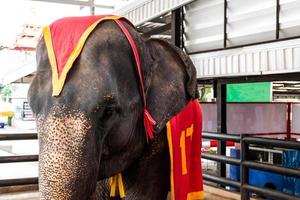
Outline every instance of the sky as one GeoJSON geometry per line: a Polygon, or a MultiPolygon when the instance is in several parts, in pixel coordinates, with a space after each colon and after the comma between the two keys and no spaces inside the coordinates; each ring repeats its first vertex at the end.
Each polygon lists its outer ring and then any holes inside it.
{"type": "MultiPolygon", "coordinates": [[[[27,23],[31,24],[42,25],[46,25],[50,23],[56,19],[67,16],[85,15],[89,15],[89,8],[71,5],[41,2],[25,0],[2,0],[0,8],[0,46],[10,46],[15,40],[16,35],[22,32],[22,26],[27,23]]],[[[106,0],[99,0],[95,1],[98,3],[109,4],[106,2],[110,2],[110,5],[120,6],[125,4],[130,1],[106,0]]],[[[96,8],[96,14],[112,13],[110,9],[104,9],[96,8]]]]}
{"type": "MultiPolygon", "coordinates": [[[[64,4],[50,3],[26,0],[1,0],[0,13],[0,46],[9,47],[13,47],[17,36],[22,33],[24,24],[31,24],[45,26],[62,17],[71,16],[77,16],[90,15],[90,8],[64,4]]],[[[29,72],[30,70],[34,70],[35,61],[35,57],[34,53],[27,53],[18,51],[0,50],[0,84],[5,84],[15,76],[19,76],[17,73],[29,72]],[[27,67],[31,65],[31,69],[27,67]]],[[[135,0],[96,0],[95,4],[114,5],[117,9],[135,0]]],[[[95,10],[95,14],[110,14],[114,10],[97,8],[95,10]]]]}

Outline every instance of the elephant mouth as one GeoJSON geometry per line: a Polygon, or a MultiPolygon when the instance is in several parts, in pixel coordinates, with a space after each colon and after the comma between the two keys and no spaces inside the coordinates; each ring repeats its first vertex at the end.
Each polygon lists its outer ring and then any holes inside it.
{"type": "Polygon", "coordinates": [[[105,179],[113,176],[125,170],[122,165],[122,163],[117,164],[113,164],[116,162],[109,156],[104,155],[104,156],[101,157],[101,163],[99,169],[99,174],[98,176],[99,180],[105,179]]]}

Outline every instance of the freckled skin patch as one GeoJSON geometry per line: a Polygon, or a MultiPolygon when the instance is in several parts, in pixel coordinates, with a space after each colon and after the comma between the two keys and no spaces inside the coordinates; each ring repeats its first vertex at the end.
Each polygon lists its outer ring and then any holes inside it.
{"type": "Polygon", "coordinates": [[[87,159],[86,154],[90,152],[90,147],[88,145],[91,132],[91,126],[86,116],[79,111],[62,110],[61,108],[53,108],[46,118],[42,115],[37,116],[37,121],[40,144],[39,181],[40,195],[40,200],[57,199],[55,200],[76,199],[84,199],[81,197],[89,195],[83,193],[92,191],[81,191],[78,195],[75,191],[80,191],[77,187],[87,187],[82,184],[86,178],[92,176],[90,169],[94,163],[87,159]]]}

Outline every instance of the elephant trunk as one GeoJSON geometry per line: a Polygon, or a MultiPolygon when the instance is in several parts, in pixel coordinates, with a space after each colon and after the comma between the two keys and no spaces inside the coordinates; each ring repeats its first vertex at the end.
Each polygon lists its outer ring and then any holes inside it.
{"type": "Polygon", "coordinates": [[[95,133],[92,130],[92,126],[83,113],[69,113],[64,112],[63,114],[51,114],[46,117],[38,117],[37,121],[38,127],[40,148],[39,169],[39,180],[40,200],[81,200],[90,199],[90,197],[93,193],[96,185],[98,168],[99,166],[99,154],[96,147],[95,133]]]}

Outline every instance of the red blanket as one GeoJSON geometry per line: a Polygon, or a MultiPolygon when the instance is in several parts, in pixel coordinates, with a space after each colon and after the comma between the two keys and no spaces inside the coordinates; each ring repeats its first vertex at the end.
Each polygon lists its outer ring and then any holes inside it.
{"type": "Polygon", "coordinates": [[[59,19],[50,25],[44,28],[44,39],[46,44],[49,60],[52,70],[52,80],[53,96],[59,96],[64,86],[67,74],[73,65],[74,62],[80,54],[87,39],[90,34],[101,21],[108,20],[114,20],[126,37],[130,45],[135,58],[137,70],[139,76],[140,90],[144,105],[144,123],[147,139],[153,139],[153,133],[154,129],[153,127],[156,123],[147,109],[143,77],[139,55],[137,47],[133,38],[121,20],[134,27],[127,19],[117,16],[108,15],[104,16],[71,17],[59,19]]]}
{"type": "Polygon", "coordinates": [[[168,138],[169,148],[171,163],[171,200],[197,200],[204,199],[203,184],[202,180],[201,157],[201,148],[202,140],[201,142],[202,122],[202,114],[200,106],[197,99],[195,100],[191,100],[185,108],[179,113],[170,120],[167,124],[167,134],[168,138]]]}
{"type": "Polygon", "coordinates": [[[58,96],[63,88],[66,77],[73,64],[76,59],[80,54],[83,47],[87,39],[90,34],[101,21],[108,20],[114,20],[122,18],[118,16],[106,15],[100,15],[98,16],[74,17],[69,17],[60,19],[54,22],[49,26],[45,27],[43,32],[46,45],[48,53],[49,60],[52,68],[52,76],[53,96],[58,96]]]}

